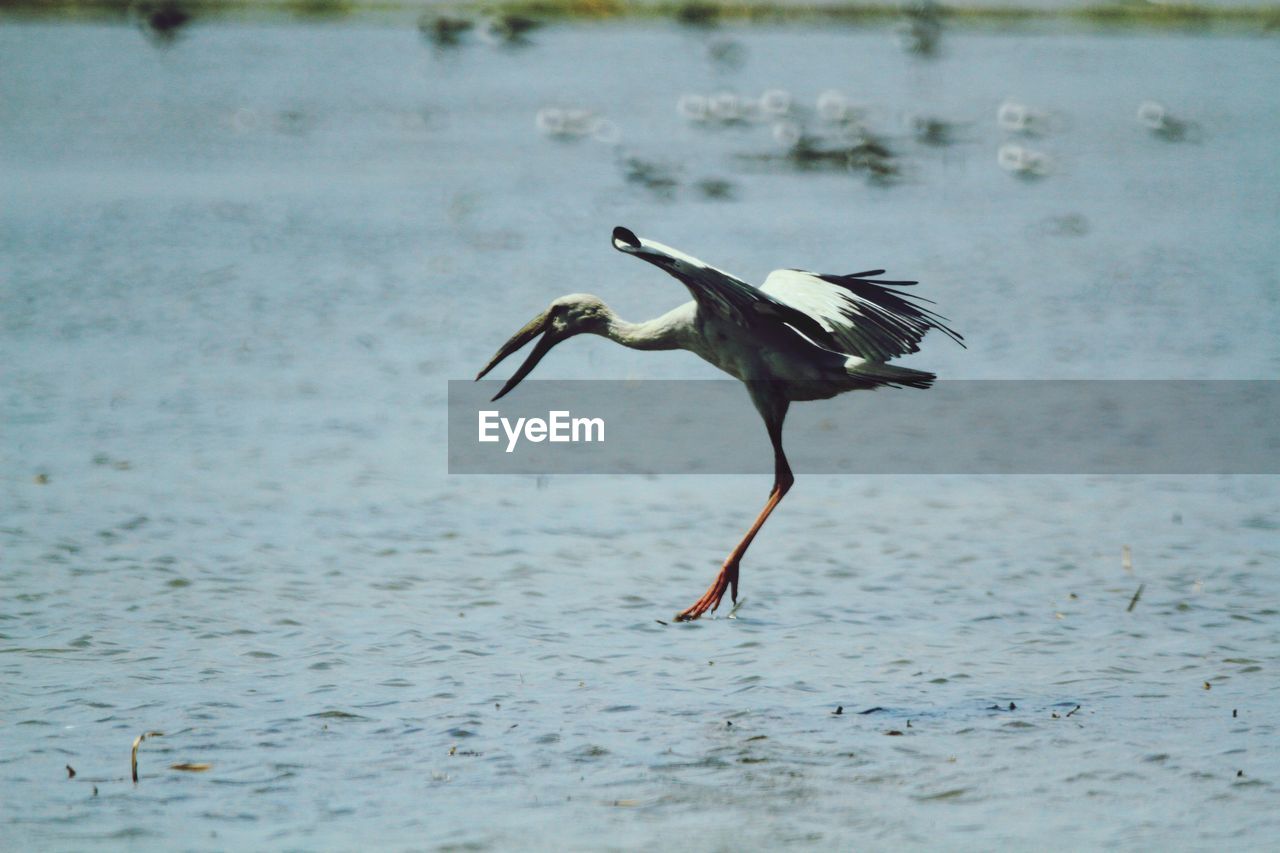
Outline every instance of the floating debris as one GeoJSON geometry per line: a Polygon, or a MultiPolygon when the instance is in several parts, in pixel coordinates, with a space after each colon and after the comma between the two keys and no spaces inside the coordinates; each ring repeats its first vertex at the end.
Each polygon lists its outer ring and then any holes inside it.
{"type": "Polygon", "coordinates": [[[709,41],[706,47],[707,57],[713,63],[722,67],[727,70],[736,70],[745,64],[748,54],[748,49],[739,42],[729,38],[716,38],[709,41]]]}
{"type": "Polygon", "coordinates": [[[835,169],[865,173],[873,182],[889,183],[897,179],[901,172],[894,154],[885,141],[861,126],[853,125],[842,128],[834,135],[814,135],[794,121],[780,121],[773,126],[772,133],[774,140],[788,149],[781,155],[744,155],[749,159],[764,161],[782,160],[801,170],[835,169]]]}
{"type": "Polygon", "coordinates": [[[833,124],[846,124],[860,121],[866,111],[857,105],[842,92],[838,90],[830,89],[824,91],[818,95],[815,105],[818,117],[825,122],[833,124]]]}
{"type": "Polygon", "coordinates": [[[306,715],[311,718],[324,719],[330,719],[344,721],[364,721],[370,718],[358,714],[335,709],[332,709],[306,715]]]}
{"type": "Polygon", "coordinates": [[[1072,710],[1065,715],[1066,717],[1070,717],[1081,709],[1081,707],[1078,703],[1072,710]]]}
{"type": "Polygon", "coordinates": [[[138,736],[133,742],[131,754],[131,772],[132,780],[135,784],[139,781],[137,761],[139,746],[149,737],[153,738],[163,736],[163,732],[155,731],[148,731],[138,736]]]}
{"type": "Polygon", "coordinates": [[[459,46],[462,42],[462,37],[474,28],[474,22],[464,18],[454,18],[446,16],[434,16],[429,13],[425,13],[419,18],[418,28],[423,37],[439,48],[450,48],[459,46]]]}
{"type": "Polygon", "coordinates": [[[843,706],[841,705],[836,708],[832,713],[834,715],[843,715],[843,706]]]}
{"type": "Polygon", "coordinates": [[[68,774],[68,779],[74,778],[76,775],[76,771],[71,765],[67,764],[65,768],[68,774]]]}
{"type": "Polygon", "coordinates": [[[997,164],[1003,169],[1025,179],[1035,179],[1044,177],[1052,172],[1052,162],[1048,155],[1014,144],[1001,145],[997,155],[997,164]]]}
{"type": "Polygon", "coordinates": [[[169,766],[171,770],[186,772],[204,772],[210,770],[213,764],[208,763],[177,763],[169,766]]]}
{"type": "MultiPolygon", "coordinates": [[[[697,182],[695,186],[704,198],[717,201],[730,200],[734,199],[734,185],[726,179],[714,178],[707,178],[697,182]]],[[[736,619],[736,613],[745,601],[744,599],[740,602],[735,604],[728,617],[736,619]]]]}
{"type": "Polygon", "coordinates": [[[907,4],[903,12],[908,21],[899,29],[899,38],[904,50],[910,53],[925,57],[931,57],[937,54],[942,32],[942,7],[932,0],[919,0],[907,4]]]}
{"type": "Polygon", "coordinates": [[[596,141],[608,144],[617,144],[621,139],[621,131],[617,124],[610,120],[599,116],[591,110],[583,108],[570,108],[546,107],[538,110],[535,116],[535,128],[545,136],[561,141],[574,141],[589,137],[596,141]]]}
{"type": "Polygon", "coordinates": [[[766,89],[759,97],[758,103],[761,113],[770,117],[779,117],[791,115],[795,109],[792,95],[789,91],[779,88],[766,89]]]}
{"type": "Polygon", "coordinates": [[[1197,123],[1175,117],[1159,102],[1148,100],[1139,105],[1136,118],[1154,135],[1169,142],[1200,141],[1200,129],[1197,123]]]}
{"type": "Polygon", "coordinates": [[[667,626],[669,625],[669,623],[659,619],[655,619],[654,621],[660,625],[667,626]]]}
{"type": "MultiPolygon", "coordinates": [[[[708,94],[688,92],[678,96],[676,104],[677,113],[687,121],[703,126],[714,127],[748,126],[787,118],[801,119],[810,114],[808,110],[797,104],[791,92],[783,88],[773,87],[765,90],[758,95],[743,95],[729,91],[721,91],[708,94]]],[[[848,123],[861,114],[860,108],[854,108],[843,94],[831,89],[818,97],[818,111],[826,122],[834,124],[848,123]]]]}
{"type": "Polygon", "coordinates": [[[867,715],[886,711],[886,709],[880,706],[875,706],[859,712],[857,712],[861,715],[867,715]]]}
{"type": "Polygon", "coordinates": [[[874,183],[885,184],[891,183],[899,177],[900,171],[893,154],[881,140],[866,135],[862,140],[851,148],[848,165],[850,169],[865,171],[874,183]]]}
{"type": "Polygon", "coordinates": [[[910,125],[913,137],[921,144],[933,147],[945,147],[955,143],[955,125],[939,118],[923,116],[916,116],[911,119],[910,125]]]}
{"type": "Polygon", "coordinates": [[[481,30],[481,36],[491,43],[498,43],[513,47],[526,46],[531,43],[528,37],[529,34],[543,25],[541,21],[531,18],[515,14],[503,14],[487,19],[481,30]]]}
{"type": "Polygon", "coordinates": [[[1078,237],[1087,235],[1091,228],[1088,220],[1084,215],[1077,213],[1071,213],[1057,216],[1051,216],[1042,221],[1041,230],[1048,235],[1063,237],[1078,237]]]}
{"type": "Polygon", "coordinates": [[[117,460],[104,453],[99,452],[94,455],[92,459],[93,464],[101,466],[109,466],[117,470],[123,471],[132,469],[132,464],[127,460],[117,460]]]}
{"type": "Polygon", "coordinates": [[[681,95],[677,100],[677,112],[687,120],[700,124],[725,126],[732,125],[743,125],[759,121],[762,114],[759,101],[751,97],[738,95],[731,92],[719,92],[708,96],[692,93],[681,95]]]}
{"type": "Polygon", "coordinates": [[[131,7],[130,13],[139,27],[152,43],[158,46],[168,46],[176,41],[182,28],[188,25],[192,19],[192,15],[174,2],[148,3],[138,3],[131,7]]]}
{"type": "Polygon", "coordinates": [[[1047,132],[1051,123],[1051,117],[1048,112],[1032,108],[1022,103],[1007,98],[997,109],[997,122],[1002,129],[1008,132],[1031,136],[1040,136],[1047,132]]]}
{"type": "Polygon", "coordinates": [[[1146,584],[1140,584],[1131,599],[1127,608],[1127,612],[1132,612],[1139,600],[1146,584]]]}
{"type": "Polygon", "coordinates": [[[679,184],[673,168],[662,164],[644,160],[635,156],[625,157],[622,163],[625,179],[630,183],[639,185],[665,200],[673,199],[679,184]]]}
{"type": "Polygon", "coordinates": [[[38,485],[47,485],[50,481],[49,476],[45,473],[37,473],[33,479],[34,483],[38,485]]]}
{"type": "Polygon", "coordinates": [[[820,168],[824,166],[846,167],[849,160],[849,146],[842,143],[833,144],[810,135],[797,125],[790,123],[780,123],[774,127],[774,139],[787,147],[786,158],[795,165],[804,168],[820,168]]]}
{"type": "Polygon", "coordinates": [[[1131,573],[1133,568],[1130,545],[1123,545],[1122,548],[1121,560],[1123,570],[1131,573]]]}
{"type": "Polygon", "coordinates": [[[676,104],[677,113],[688,121],[701,122],[705,121],[709,118],[708,101],[706,96],[698,94],[687,93],[678,97],[676,104]]]}
{"type": "Polygon", "coordinates": [[[905,734],[899,730],[889,730],[884,733],[887,736],[902,736],[905,734]]]}
{"type": "Polygon", "coordinates": [[[1211,689],[1211,686],[1210,682],[1206,681],[1204,682],[1203,683],[1203,689],[1207,691],[1211,689]]]}
{"type": "Polygon", "coordinates": [[[715,26],[718,22],[720,11],[718,6],[693,0],[678,7],[675,11],[674,15],[677,22],[683,26],[706,28],[715,26]]]}
{"type": "Polygon", "coordinates": [[[1233,708],[1232,715],[1233,719],[1238,717],[1238,710],[1233,708]]]}

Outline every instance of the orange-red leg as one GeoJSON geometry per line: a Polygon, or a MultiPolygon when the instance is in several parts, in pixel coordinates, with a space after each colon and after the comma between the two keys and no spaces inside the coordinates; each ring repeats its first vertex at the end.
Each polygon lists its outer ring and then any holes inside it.
{"type": "Polygon", "coordinates": [[[776,485],[763,509],[749,530],[727,559],[711,585],[701,598],[688,608],[676,615],[676,621],[691,621],[697,619],[709,610],[713,612],[717,609],[726,590],[730,591],[732,601],[736,603],[737,597],[740,562],[747,549],[771,513],[788,491],[793,482],[789,469],[776,485]]]}

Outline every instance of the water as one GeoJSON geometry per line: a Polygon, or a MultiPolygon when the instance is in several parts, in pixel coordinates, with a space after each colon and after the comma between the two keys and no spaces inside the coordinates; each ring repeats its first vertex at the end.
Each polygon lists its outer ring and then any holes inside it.
{"type": "MultiPolygon", "coordinates": [[[[0,839],[6,848],[636,848],[679,843],[690,847],[1264,849],[1276,838],[1279,491],[1275,477],[803,477],[747,556],[739,618],[659,625],[695,598],[765,497],[765,477],[451,478],[445,474],[445,380],[471,376],[503,339],[559,293],[592,290],[636,320],[682,300],[678,285],[610,250],[608,232],[619,223],[757,280],[776,265],[842,271],[876,265],[920,280],[971,347],[936,340],[907,362],[962,378],[1273,378],[1279,366],[1276,41],[1242,36],[947,34],[934,60],[904,54],[891,32],[766,27],[701,34],[663,26],[554,26],[525,48],[429,49],[412,29],[347,26],[205,26],[161,50],[124,26],[0,26],[0,465],[0,839]],[[675,114],[680,94],[787,88],[805,105],[833,87],[867,107],[867,120],[899,154],[896,183],[737,156],[780,153],[767,126],[696,128],[675,114]],[[616,123],[621,145],[541,137],[534,116],[544,107],[590,109],[616,123]],[[1134,119],[1147,98],[1198,124],[1197,141],[1168,142],[1134,119]],[[996,149],[1010,141],[1050,155],[1052,174],[1022,181],[996,166],[996,149]],[[993,119],[1011,96],[1050,115],[1043,137],[1010,137],[993,119]],[[955,144],[932,148],[910,139],[909,118],[922,113],[955,123],[955,144]],[[668,173],[675,187],[627,181],[627,155],[668,173]],[[165,732],[140,746],[140,784],[128,782],[128,747],[145,730],[165,732]],[[699,187],[707,178],[729,183],[729,199],[699,187]],[[210,762],[203,774],[169,770],[177,762],[210,762]]],[[[583,339],[556,349],[537,376],[708,377],[712,371],[686,353],[637,353],[583,339]]]]}

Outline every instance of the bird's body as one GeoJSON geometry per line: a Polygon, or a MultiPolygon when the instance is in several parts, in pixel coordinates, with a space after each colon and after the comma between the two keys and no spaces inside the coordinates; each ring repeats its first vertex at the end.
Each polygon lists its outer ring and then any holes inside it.
{"type": "Polygon", "coordinates": [[[845,391],[889,386],[928,388],[935,374],[888,364],[890,358],[917,351],[919,342],[929,329],[938,329],[960,343],[961,337],[942,323],[943,319],[888,285],[911,285],[915,282],[883,282],[868,277],[883,273],[881,269],[847,276],[824,276],[797,270],[777,270],[758,288],[668,246],[639,238],[623,227],[612,234],[615,248],[658,265],[687,286],[694,299],[657,318],[641,323],[624,322],[599,297],[576,293],[561,297],[508,341],[477,378],[542,332],[536,349],[493,399],[500,398],[522,380],[553,345],[576,334],[593,333],[638,350],[686,349],[744,383],[763,419],[775,452],[775,484],[763,511],[727,560],[704,597],[676,617],[681,620],[695,619],[718,606],[727,588],[736,596],[740,560],[763,523],[794,481],[782,447],[782,427],[790,402],[829,398],[845,391]]]}

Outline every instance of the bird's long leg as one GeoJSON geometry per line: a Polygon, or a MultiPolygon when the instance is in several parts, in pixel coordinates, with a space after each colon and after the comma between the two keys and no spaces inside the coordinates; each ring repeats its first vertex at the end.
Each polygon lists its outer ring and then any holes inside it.
{"type": "Polygon", "coordinates": [[[775,453],[775,481],[766,504],[750,528],[728,557],[711,585],[701,598],[688,608],[676,615],[676,621],[691,621],[697,619],[709,610],[713,612],[717,609],[726,590],[730,590],[732,602],[737,600],[740,561],[764,523],[794,483],[794,477],[784,454],[781,440],[782,420],[785,416],[787,403],[783,401],[780,412],[766,411],[762,408],[775,453]]]}

